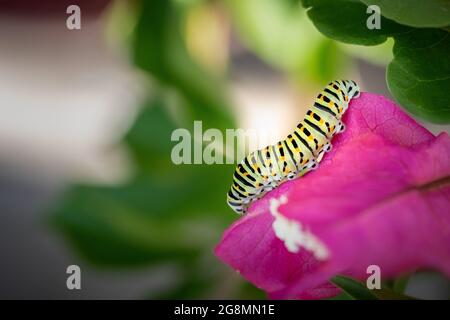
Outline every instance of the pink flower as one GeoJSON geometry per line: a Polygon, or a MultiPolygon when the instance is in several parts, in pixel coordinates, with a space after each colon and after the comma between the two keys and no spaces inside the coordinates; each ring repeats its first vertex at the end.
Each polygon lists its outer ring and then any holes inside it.
{"type": "Polygon", "coordinates": [[[218,257],[255,285],[264,290],[273,298],[297,298],[308,299],[329,297],[337,294],[339,290],[329,282],[330,278],[338,274],[351,276],[363,280],[368,277],[367,266],[376,265],[381,268],[381,277],[385,279],[420,268],[434,268],[450,277],[450,138],[445,132],[436,137],[413,120],[392,102],[381,96],[364,92],[359,98],[352,101],[344,119],[347,130],[333,139],[333,149],[323,160],[318,169],[301,178],[283,184],[252,205],[248,214],[237,221],[226,231],[215,251],[218,257]]]}

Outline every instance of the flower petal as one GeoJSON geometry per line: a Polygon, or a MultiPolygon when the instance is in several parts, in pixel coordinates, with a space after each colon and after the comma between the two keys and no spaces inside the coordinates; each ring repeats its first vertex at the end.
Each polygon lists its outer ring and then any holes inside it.
{"type": "Polygon", "coordinates": [[[383,277],[389,277],[421,267],[431,267],[450,275],[450,214],[448,210],[450,202],[450,139],[446,133],[436,138],[388,100],[376,95],[365,93],[351,103],[344,120],[348,129],[333,140],[334,150],[321,161],[319,169],[293,181],[287,182],[254,203],[247,214],[228,229],[216,250],[217,255],[255,285],[265,290],[274,298],[317,298],[331,296],[338,292],[327,280],[338,273],[365,279],[367,266],[374,264],[380,266],[383,277]]]}

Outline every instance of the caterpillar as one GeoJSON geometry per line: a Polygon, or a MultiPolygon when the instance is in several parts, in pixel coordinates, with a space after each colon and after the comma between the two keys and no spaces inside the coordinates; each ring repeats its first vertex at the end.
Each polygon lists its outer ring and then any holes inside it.
{"type": "Polygon", "coordinates": [[[238,164],[233,175],[233,182],[227,196],[227,203],[237,214],[245,214],[249,205],[254,201],[287,180],[291,180],[302,176],[308,172],[317,168],[325,152],[329,152],[332,148],[331,141],[334,135],[344,131],[345,126],[340,119],[348,107],[350,100],[359,96],[360,90],[357,84],[351,80],[335,80],[327,85],[315,100],[313,106],[308,110],[304,119],[297,126],[294,131],[283,140],[275,144],[250,153],[238,164]]]}

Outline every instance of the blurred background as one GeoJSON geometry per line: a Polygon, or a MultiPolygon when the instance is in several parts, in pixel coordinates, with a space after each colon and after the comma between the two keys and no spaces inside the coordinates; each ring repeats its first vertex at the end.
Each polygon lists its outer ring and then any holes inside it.
{"type": "MultiPolygon", "coordinates": [[[[203,129],[253,128],[271,144],[286,135],[302,117],[308,105],[323,85],[337,78],[350,78],[358,82],[363,90],[390,96],[386,87],[385,68],[391,58],[391,41],[375,48],[346,45],[324,38],[312,25],[298,1],[292,0],[184,0],[152,1],[66,0],[52,1],[0,0],[0,299],[44,299],[247,298],[264,298],[265,294],[242,280],[236,273],[219,262],[212,252],[226,227],[238,218],[226,205],[225,197],[235,165],[174,165],[169,157],[175,143],[170,140],[172,130],[182,127],[192,131],[194,119],[203,121],[203,129]],[[68,290],[66,268],[73,263],[81,267],[81,290],[68,290]],[[66,25],[68,6],[74,4],[81,8],[81,29],[69,30],[66,25]]],[[[449,298],[449,282],[439,274],[424,271],[409,281],[406,293],[423,298],[449,298]]],[[[448,131],[448,127],[423,123],[434,133],[448,131]]]]}

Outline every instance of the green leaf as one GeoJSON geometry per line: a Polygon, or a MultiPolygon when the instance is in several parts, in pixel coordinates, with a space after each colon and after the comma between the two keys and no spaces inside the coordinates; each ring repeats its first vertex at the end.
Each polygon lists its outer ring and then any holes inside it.
{"type": "Polygon", "coordinates": [[[395,279],[393,285],[392,290],[395,292],[403,294],[405,291],[407,287],[409,280],[411,276],[410,274],[402,276],[401,276],[395,279]]]}
{"type": "Polygon", "coordinates": [[[411,113],[421,118],[438,123],[448,123],[450,119],[449,93],[450,81],[450,42],[449,32],[441,29],[432,29],[428,28],[420,29],[408,27],[382,17],[380,30],[371,30],[366,27],[366,5],[356,0],[303,0],[303,5],[309,8],[308,14],[318,29],[330,38],[344,42],[365,45],[374,45],[382,43],[389,37],[394,37],[394,45],[393,50],[394,58],[387,68],[387,81],[390,91],[397,101],[411,113]]]}
{"type": "Polygon", "coordinates": [[[369,16],[366,12],[367,6],[357,0],[303,0],[302,2],[305,8],[309,8],[307,12],[309,17],[319,31],[328,37],[346,43],[370,46],[380,44],[386,41],[389,36],[404,33],[410,30],[410,28],[399,24],[391,20],[381,17],[381,29],[369,29],[367,26],[367,20],[369,16]]]}
{"type": "Polygon", "coordinates": [[[450,1],[446,0],[410,0],[406,1],[402,0],[360,0],[368,5],[377,5],[380,7],[382,15],[401,24],[417,27],[445,27],[450,25],[450,1]]]}
{"type": "Polygon", "coordinates": [[[388,288],[383,288],[383,287],[380,289],[376,289],[372,290],[375,296],[380,300],[416,300],[416,298],[405,295],[399,292],[396,292],[388,288]]]}
{"type": "Polygon", "coordinates": [[[387,71],[387,80],[389,88],[391,92],[399,103],[412,113],[422,118],[439,123],[448,123],[450,120],[450,54],[450,33],[439,29],[417,29],[407,34],[395,36],[394,55],[394,59],[389,65],[387,71]]]}
{"type": "Polygon", "coordinates": [[[262,290],[256,287],[251,283],[247,281],[244,281],[240,287],[237,293],[237,299],[248,300],[253,300],[257,299],[258,300],[262,300],[267,299],[267,293],[262,290]]]}
{"type": "Polygon", "coordinates": [[[354,300],[348,293],[344,292],[343,292],[338,295],[330,298],[325,299],[327,300],[354,300]]]}
{"type": "Polygon", "coordinates": [[[415,298],[404,295],[398,292],[395,292],[387,288],[383,287],[380,289],[369,290],[365,284],[358,281],[349,277],[343,276],[336,276],[330,281],[334,284],[343,290],[346,295],[343,296],[343,299],[347,299],[347,294],[351,299],[358,300],[410,300],[415,298]]]}
{"type": "Polygon", "coordinates": [[[336,276],[330,281],[335,285],[340,288],[351,297],[356,300],[377,300],[377,298],[372,291],[368,289],[365,285],[351,278],[342,276],[336,276]]]}

